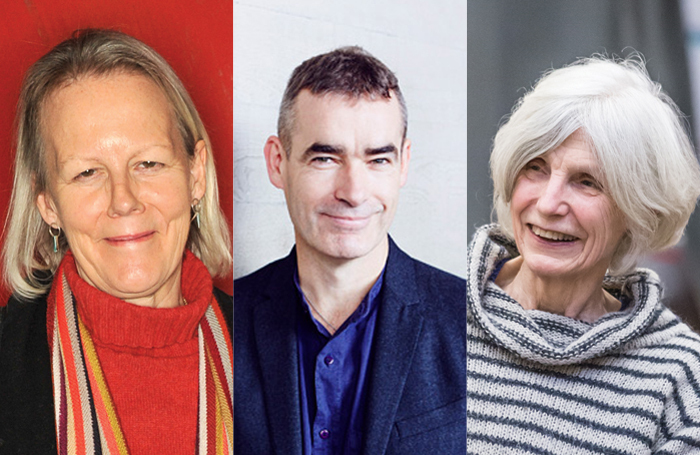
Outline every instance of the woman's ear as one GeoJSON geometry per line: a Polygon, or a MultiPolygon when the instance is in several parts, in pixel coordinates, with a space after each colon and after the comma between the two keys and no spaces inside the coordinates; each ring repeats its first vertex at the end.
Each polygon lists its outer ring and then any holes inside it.
{"type": "Polygon", "coordinates": [[[60,219],[54,202],[48,191],[43,191],[37,196],[36,203],[38,209],[44,221],[50,226],[57,227],[61,227],[60,219]]]}
{"type": "Polygon", "coordinates": [[[195,145],[194,155],[191,159],[190,166],[191,178],[190,185],[191,199],[196,199],[201,200],[204,196],[206,189],[206,165],[208,156],[208,152],[206,144],[204,140],[199,140],[195,145]]]}

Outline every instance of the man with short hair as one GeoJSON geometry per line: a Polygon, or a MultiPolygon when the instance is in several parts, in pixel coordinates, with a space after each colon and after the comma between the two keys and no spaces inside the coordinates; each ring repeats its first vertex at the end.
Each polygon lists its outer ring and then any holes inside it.
{"type": "Polygon", "coordinates": [[[293,71],[281,104],[277,136],[270,136],[263,149],[271,183],[284,191],[297,243],[290,255],[234,282],[235,450],[237,454],[464,454],[466,450],[466,281],[410,258],[389,238],[388,231],[396,210],[400,187],[405,184],[412,146],[406,137],[407,111],[396,77],[384,64],[360,48],[348,47],[310,58],[293,71]]]}

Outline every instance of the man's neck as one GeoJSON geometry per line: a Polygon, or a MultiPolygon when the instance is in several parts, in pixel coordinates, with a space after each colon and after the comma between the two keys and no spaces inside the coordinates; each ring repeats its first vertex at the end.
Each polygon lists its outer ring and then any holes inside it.
{"type": "Polygon", "coordinates": [[[297,243],[297,261],[300,286],[314,313],[314,317],[328,329],[331,334],[355,311],[380,275],[386,263],[388,255],[388,239],[363,257],[351,259],[340,259],[322,255],[297,243]]]}

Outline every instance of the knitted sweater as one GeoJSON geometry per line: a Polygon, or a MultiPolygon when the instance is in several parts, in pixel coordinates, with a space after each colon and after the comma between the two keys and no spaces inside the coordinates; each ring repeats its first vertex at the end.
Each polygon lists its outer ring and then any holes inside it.
{"type": "Polygon", "coordinates": [[[640,269],[624,277],[606,277],[602,287],[627,304],[623,311],[606,314],[592,324],[537,310],[525,310],[493,282],[494,269],[504,260],[518,255],[515,245],[498,233],[497,226],[485,226],[476,233],[469,250],[468,263],[467,445],[469,454],[545,454],[550,455],[587,454],[700,454],[700,338],[661,303],[661,288],[657,275],[649,270],[640,269]]]}
{"type": "MultiPolygon", "coordinates": [[[[189,304],[180,307],[157,309],[130,304],[97,289],[85,282],[78,274],[72,254],[68,251],[62,263],[66,278],[75,298],[77,309],[92,337],[130,454],[192,454],[196,452],[197,428],[199,358],[197,329],[212,298],[212,280],[204,264],[188,250],[183,261],[182,274],[188,278],[182,281],[182,294],[189,304]]],[[[49,297],[48,313],[53,313],[54,287],[49,297]]],[[[48,327],[49,335],[54,328],[48,327]]]]}

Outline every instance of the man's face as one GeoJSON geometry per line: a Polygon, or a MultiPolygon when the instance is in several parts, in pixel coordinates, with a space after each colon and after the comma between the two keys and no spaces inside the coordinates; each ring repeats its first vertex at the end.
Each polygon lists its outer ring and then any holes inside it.
{"type": "Polygon", "coordinates": [[[304,89],[295,100],[295,113],[291,135],[291,146],[287,156],[277,138],[271,138],[265,148],[271,182],[284,190],[288,208],[295,230],[297,248],[301,254],[312,254],[343,260],[350,260],[374,254],[384,255],[388,244],[387,232],[395,214],[400,188],[406,181],[411,143],[406,139],[402,145],[403,124],[400,106],[395,97],[373,99],[362,97],[358,99],[336,94],[314,95],[304,89]]]}

